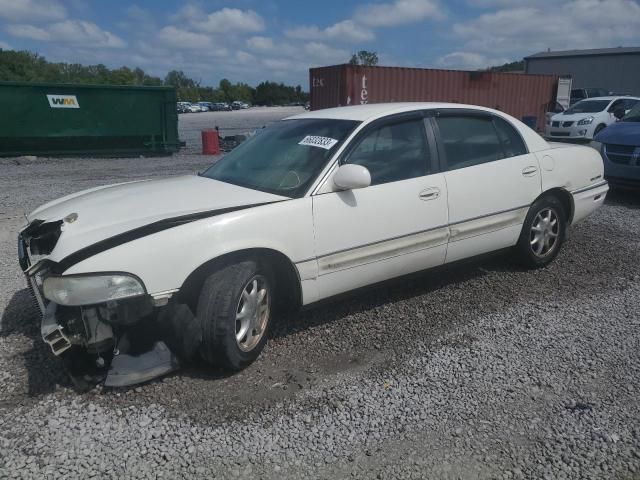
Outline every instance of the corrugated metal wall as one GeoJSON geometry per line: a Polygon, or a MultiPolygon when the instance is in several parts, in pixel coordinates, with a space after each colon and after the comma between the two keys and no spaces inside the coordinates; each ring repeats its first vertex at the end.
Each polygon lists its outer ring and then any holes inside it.
{"type": "Polygon", "coordinates": [[[640,95],[640,54],[605,54],[603,55],[587,55],[568,57],[550,57],[530,58],[526,60],[527,73],[538,74],[567,74],[573,77],[573,88],[584,88],[595,87],[604,88],[610,91],[635,95],[640,95]]]}
{"type": "Polygon", "coordinates": [[[537,127],[541,130],[544,126],[544,118],[549,102],[554,99],[558,77],[554,75],[531,75],[500,73],[388,67],[364,67],[349,65],[334,66],[310,69],[311,108],[314,110],[339,106],[367,103],[379,103],[401,101],[432,101],[462,103],[485,106],[503,111],[519,119],[528,116],[537,116],[537,127]]]}

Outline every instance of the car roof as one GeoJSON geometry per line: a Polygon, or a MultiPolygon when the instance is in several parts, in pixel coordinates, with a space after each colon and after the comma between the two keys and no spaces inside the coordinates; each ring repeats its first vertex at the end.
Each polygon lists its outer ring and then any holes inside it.
{"type": "Polygon", "coordinates": [[[534,131],[515,118],[503,112],[480,106],[455,103],[433,102],[405,102],[403,103],[386,103],[358,105],[325,109],[307,112],[286,118],[283,120],[298,119],[326,119],[349,120],[367,122],[389,115],[413,111],[439,109],[469,109],[488,112],[508,120],[517,127],[528,146],[530,152],[541,151],[549,148],[548,143],[534,131]]]}
{"type": "Polygon", "coordinates": [[[286,118],[287,119],[310,119],[314,118],[323,119],[338,119],[358,121],[365,121],[392,114],[421,110],[450,108],[461,109],[472,109],[502,114],[501,113],[486,107],[455,103],[433,102],[403,102],[401,103],[384,103],[357,105],[324,109],[307,112],[286,118]]]}
{"type": "Polygon", "coordinates": [[[629,99],[640,100],[638,97],[635,97],[627,95],[616,95],[612,96],[608,96],[592,97],[586,98],[580,101],[601,100],[605,100],[609,101],[619,99],[629,99]]]}

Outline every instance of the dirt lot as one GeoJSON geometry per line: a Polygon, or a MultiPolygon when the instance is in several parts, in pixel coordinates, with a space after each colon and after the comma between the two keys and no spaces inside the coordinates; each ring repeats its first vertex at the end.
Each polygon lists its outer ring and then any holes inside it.
{"type": "MultiPolygon", "coordinates": [[[[242,373],[230,376],[194,364],[167,378],[132,389],[100,389],[79,396],[71,389],[58,361],[39,338],[39,319],[16,261],[16,232],[23,223],[23,213],[50,199],[88,187],[132,179],[195,172],[213,161],[195,154],[153,159],[0,159],[0,473],[1,478],[324,478],[640,478],[640,194],[613,193],[599,212],[575,228],[556,262],[542,271],[521,271],[505,255],[405,278],[278,320],[273,336],[259,361],[242,373]]],[[[209,114],[192,114],[180,128],[197,131],[209,114]]],[[[215,115],[249,115],[244,111],[215,115]]],[[[263,123],[262,117],[241,125],[263,123]]]]}

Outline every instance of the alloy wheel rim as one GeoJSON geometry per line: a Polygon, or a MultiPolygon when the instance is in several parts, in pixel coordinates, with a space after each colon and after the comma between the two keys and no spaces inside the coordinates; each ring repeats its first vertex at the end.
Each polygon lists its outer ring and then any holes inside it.
{"type": "Polygon", "coordinates": [[[557,213],[553,208],[546,208],[537,213],[531,226],[530,239],[530,243],[531,249],[534,255],[540,258],[548,256],[555,248],[558,242],[560,230],[560,224],[557,213]]]}
{"type": "Polygon", "coordinates": [[[238,346],[242,351],[247,352],[253,350],[260,341],[265,333],[270,313],[270,299],[269,286],[265,276],[257,275],[250,279],[244,287],[241,294],[236,311],[236,341],[238,346]]]}

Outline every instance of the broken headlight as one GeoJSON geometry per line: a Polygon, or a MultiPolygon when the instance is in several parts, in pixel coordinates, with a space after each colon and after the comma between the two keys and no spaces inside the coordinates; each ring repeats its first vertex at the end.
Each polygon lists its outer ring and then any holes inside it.
{"type": "Polygon", "coordinates": [[[68,306],[77,306],[98,304],[113,300],[128,298],[142,295],[146,293],[141,281],[132,275],[124,274],[96,274],[94,275],[84,275],[50,276],[45,279],[43,287],[45,297],[56,304],[68,306]]]}

